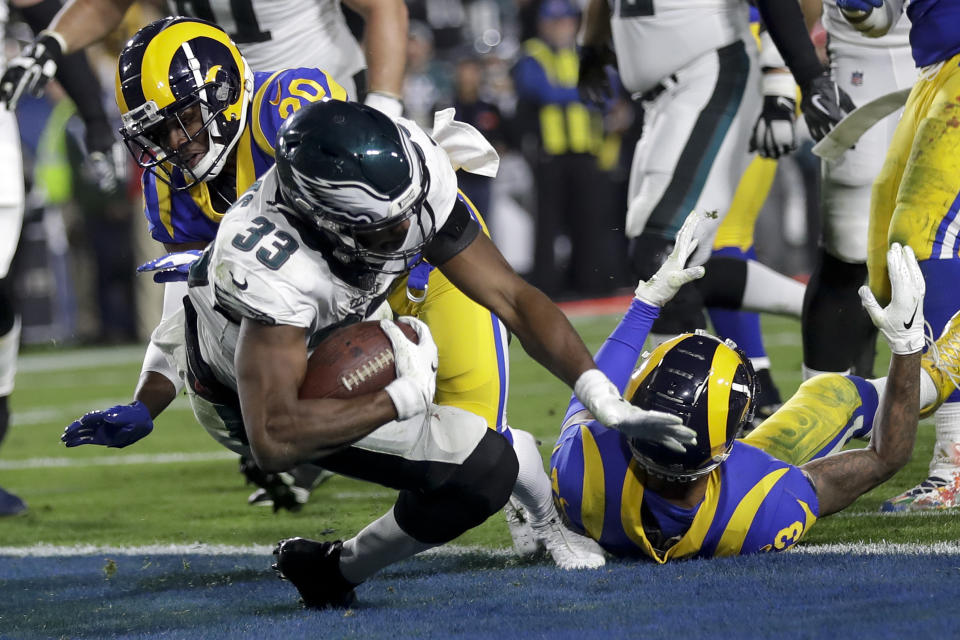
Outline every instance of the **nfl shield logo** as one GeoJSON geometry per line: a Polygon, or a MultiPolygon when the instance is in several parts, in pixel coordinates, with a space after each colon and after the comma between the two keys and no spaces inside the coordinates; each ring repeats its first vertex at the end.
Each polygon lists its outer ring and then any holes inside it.
{"type": "Polygon", "coordinates": [[[853,71],[851,75],[851,84],[854,86],[861,86],[863,83],[863,71],[853,71]]]}

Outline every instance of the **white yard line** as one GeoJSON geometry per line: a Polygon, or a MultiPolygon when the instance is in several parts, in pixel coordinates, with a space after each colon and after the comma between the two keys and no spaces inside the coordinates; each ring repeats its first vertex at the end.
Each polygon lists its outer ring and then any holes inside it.
{"type": "Polygon", "coordinates": [[[142,362],[145,350],[144,344],[131,346],[95,348],[72,350],[65,352],[51,352],[31,354],[20,354],[17,365],[18,372],[27,373],[35,373],[55,371],[99,368],[105,366],[123,365],[142,362]]]}
{"type": "Polygon", "coordinates": [[[237,459],[237,455],[229,451],[223,451],[188,453],[133,454],[85,458],[58,457],[40,458],[34,458],[19,460],[0,460],[0,470],[13,470],[53,468],[132,465],[181,463],[186,462],[202,462],[237,459]]]}

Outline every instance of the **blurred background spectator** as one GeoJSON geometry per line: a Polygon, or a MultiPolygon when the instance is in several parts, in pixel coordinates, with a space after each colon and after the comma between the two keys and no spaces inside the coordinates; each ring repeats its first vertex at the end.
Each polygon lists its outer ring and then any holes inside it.
{"type": "MultiPolygon", "coordinates": [[[[574,0],[407,0],[410,22],[403,96],[406,116],[432,130],[434,110],[454,106],[458,119],[471,123],[487,136],[501,154],[501,170],[496,179],[461,174],[461,187],[485,216],[494,240],[515,269],[557,299],[628,293],[632,287],[625,264],[626,244],[623,232],[626,186],[631,151],[643,125],[642,109],[622,92],[602,112],[584,107],[577,94],[576,38],[582,4],[574,0]]],[[[134,276],[134,266],[157,253],[145,231],[136,174],[120,191],[103,192],[91,178],[82,160],[82,133],[69,102],[55,88],[39,99],[24,99],[18,111],[31,188],[29,212],[15,269],[24,315],[25,342],[66,341],[112,343],[144,338],[154,324],[160,288],[134,276]]],[[[769,265],[791,274],[807,273],[816,238],[817,164],[808,147],[780,165],[779,176],[758,227],[757,250],[769,265]]],[[[156,16],[155,2],[137,3],[124,28],[104,47],[87,52],[105,87],[104,102],[115,116],[112,91],[116,52],[129,34],[156,16]]],[[[8,56],[31,37],[14,16],[7,33],[8,56]]]]}

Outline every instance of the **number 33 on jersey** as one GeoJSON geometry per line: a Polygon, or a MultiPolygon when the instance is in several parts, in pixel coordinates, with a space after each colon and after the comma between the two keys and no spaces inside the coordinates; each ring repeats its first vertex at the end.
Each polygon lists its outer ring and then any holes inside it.
{"type": "MultiPolygon", "coordinates": [[[[297,68],[273,72],[258,72],[254,74],[254,95],[245,128],[236,147],[236,194],[242,194],[260,176],[274,164],[274,140],[282,122],[305,104],[329,98],[344,101],[347,97],[346,91],[326,73],[316,68],[297,68]]],[[[144,206],[152,237],[157,241],[170,244],[212,241],[229,203],[215,201],[219,196],[213,194],[206,183],[201,183],[186,191],[175,191],[148,171],[143,174],[144,206]]],[[[171,171],[174,185],[186,185],[184,176],[178,168],[171,171]]]]}

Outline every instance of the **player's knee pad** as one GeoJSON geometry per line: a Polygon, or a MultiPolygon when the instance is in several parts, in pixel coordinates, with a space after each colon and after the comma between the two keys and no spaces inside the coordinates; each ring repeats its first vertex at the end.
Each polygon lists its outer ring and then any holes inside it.
{"type": "Polygon", "coordinates": [[[12,278],[8,276],[0,279],[0,336],[4,336],[12,330],[14,326],[16,317],[12,288],[13,288],[12,278]]]}
{"type": "Polygon", "coordinates": [[[449,541],[481,523],[504,506],[509,498],[518,474],[518,461],[512,446],[504,437],[488,429],[471,454],[437,486],[428,490],[401,490],[394,512],[398,523],[409,535],[424,543],[441,544],[449,541]]]}
{"type": "Polygon", "coordinates": [[[864,263],[867,258],[869,215],[871,188],[869,181],[864,184],[854,185],[824,181],[821,199],[823,213],[823,243],[828,253],[848,263],[864,263]]]}
{"type": "Polygon", "coordinates": [[[876,390],[864,379],[833,373],[816,376],[804,382],[793,396],[769,418],[743,440],[790,464],[798,465],[839,450],[851,438],[869,433],[878,404],[876,390]]]}

